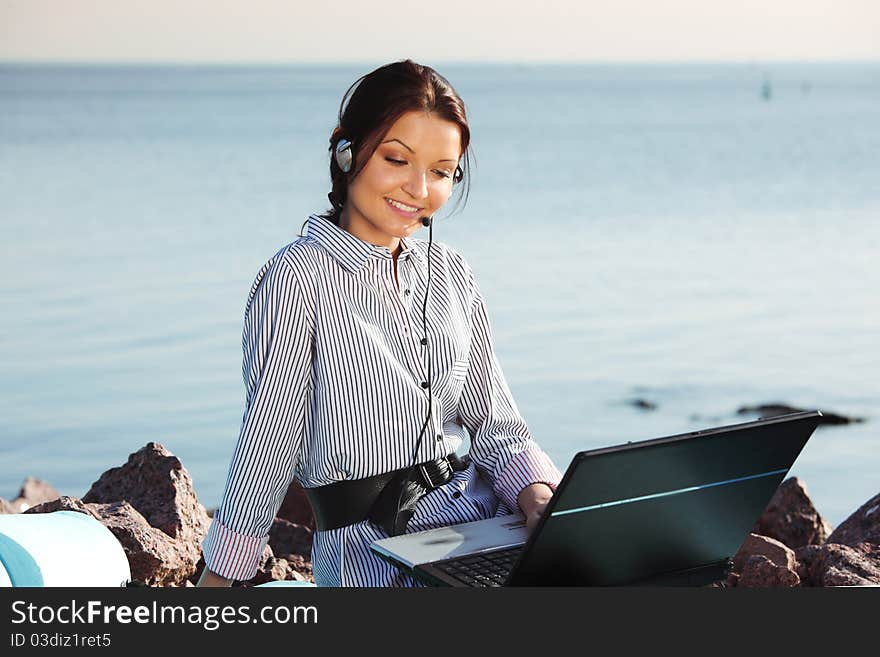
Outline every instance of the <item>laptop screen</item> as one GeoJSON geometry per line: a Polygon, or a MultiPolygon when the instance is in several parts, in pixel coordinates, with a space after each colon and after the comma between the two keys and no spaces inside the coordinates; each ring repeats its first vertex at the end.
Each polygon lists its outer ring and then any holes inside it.
{"type": "Polygon", "coordinates": [[[813,411],[578,453],[571,463],[540,525],[532,533],[507,585],[619,585],[711,564],[733,557],[818,424],[821,414],[813,411]]]}

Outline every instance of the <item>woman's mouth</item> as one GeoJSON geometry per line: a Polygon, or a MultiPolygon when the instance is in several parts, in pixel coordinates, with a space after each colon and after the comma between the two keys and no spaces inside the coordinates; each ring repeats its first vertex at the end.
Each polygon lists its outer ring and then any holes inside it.
{"type": "Polygon", "coordinates": [[[386,203],[397,213],[408,218],[414,218],[421,212],[421,208],[404,204],[392,199],[386,198],[386,203]]]}

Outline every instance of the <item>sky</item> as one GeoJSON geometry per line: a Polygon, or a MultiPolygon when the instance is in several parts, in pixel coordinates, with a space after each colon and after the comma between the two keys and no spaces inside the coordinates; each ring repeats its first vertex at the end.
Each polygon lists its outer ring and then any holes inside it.
{"type": "Polygon", "coordinates": [[[565,61],[690,61],[880,60],[880,0],[853,0],[583,0],[386,0],[379,2],[353,0],[0,0],[0,61],[233,63],[364,62],[409,58],[439,62],[476,61],[560,62],[565,61]]]}

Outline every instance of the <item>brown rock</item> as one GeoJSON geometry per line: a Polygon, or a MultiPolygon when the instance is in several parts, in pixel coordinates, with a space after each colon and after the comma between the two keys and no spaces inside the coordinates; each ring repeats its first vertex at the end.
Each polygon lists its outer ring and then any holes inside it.
{"type": "MultiPolygon", "coordinates": [[[[273,557],[267,562],[265,578],[261,583],[272,581],[286,581],[296,579],[296,573],[292,570],[288,561],[282,558],[273,557]]],[[[255,578],[254,583],[258,583],[255,578]]]]}
{"type": "Polygon", "coordinates": [[[81,512],[100,520],[100,516],[96,511],[93,504],[85,504],[78,498],[66,496],[61,496],[60,498],[31,507],[22,513],[49,513],[61,510],[67,510],[81,512]]]}
{"type": "Polygon", "coordinates": [[[778,565],[762,554],[757,554],[749,557],[743,566],[742,571],[737,581],[737,586],[747,588],[786,587],[797,587],[800,583],[800,578],[793,568],[778,565]]]}
{"type": "Polygon", "coordinates": [[[285,557],[285,558],[289,563],[294,574],[299,581],[305,581],[314,582],[314,579],[311,560],[301,555],[290,554],[285,557]]]}
{"type": "MultiPolygon", "coordinates": [[[[269,581],[280,580],[314,581],[312,574],[311,562],[303,556],[291,554],[286,557],[276,556],[269,545],[262,554],[258,571],[252,579],[245,581],[234,581],[231,586],[238,587],[255,586],[269,581]]],[[[197,584],[205,565],[204,557],[197,564],[195,572],[188,580],[193,585],[197,584]]]]}
{"type": "Polygon", "coordinates": [[[27,477],[21,487],[17,498],[13,499],[10,503],[15,512],[23,512],[32,506],[57,499],[61,496],[59,492],[50,485],[44,481],[33,477],[27,477]]]}
{"type": "Polygon", "coordinates": [[[250,580],[233,584],[244,586],[254,586],[271,581],[303,581],[314,582],[311,561],[305,556],[298,554],[289,554],[285,557],[276,555],[268,544],[261,557],[261,561],[256,575],[250,580]]]}
{"type": "Polygon", "coordinates": [[[142,515],[127,502],[101,503],[83,503],[80,499],[64,496],[59,499],[30,508],[25,513],[48,513],[60,510],[72,510],[92,515],[111,531],[120,543],[128,559],[131,577],[134,582],[151,586],[181,586],[194,570],[194,564],[186,546],[170,537],[162,531],[151,526],[142,515]]]}
{"type": "Polygon", "coordinates": [[[127,502],[115,502],[106,504],[95,504],[96,510],[102,515],[102,521],[121,543],[129,561],[132,579],[140,581],[150,586],[181,586],[194,570],[195,564],[191,552],[186,545],[169,537],[165,532],[151,526],[143,516],[127,502]]]}
{"type": "Polygon", "coordinates": [[[152,526],[163,531],[173,538],[188,541],[196,539],[200,541],[204,538],[210,521],[204,508],[198,501],[192,486],[192,480],[180,461],[161,444],[151,442],[130,456],[124,465],[105,471],[81,500],[87,503],[92,502],[106,503],[126,500],[142,514],[152,526]]]}
{"type": "Polygon", "coordinates": [[[801,586],[806,587],[813,586],[813,582],[810,573],[810,569],[813,562],[818,556],[822,552],[823,546],[809,545],[795,549],[795,555],[797,562],[796,572],[797,572],[801,581],[801,586]]]}
{"type": "Polygon", "coordinates": [[[251,579],[244,581],[234,581],[232,587],[245,587],[256,586],[271,581],[280,580],[284,580],[289,570],[289,565],[286,560],[276,558],[268,543],[265,547],[260,559],[256,574],[251,579]]]}
{"type": "Polygon", "coordinates": [[[805,566],[811,586],[851,586],[880,585],[880,546],[865,542],[853,547],[835,543],[828,543],[805,556],[805,566]]]}
{"type": "Polygon", "coordinates": [[[124,465],[105,471],[82,499],[87,503],[110,503],[126,501],[144,517],[150,526],[162,532],[173,540],[175,550],[160,549],[158,555],[162,570],[144,581],[153,582],[178,582],[191,576],[202,554],[201,542],[207,533],[210,521],[204,508],[198,501],[189,474],[180,461],[161,444],[152,442],[129,456],[124,465]],[[180,573],[186,573],[181,580],[180,573]]]}
{"type": "Polygon", "coordinates": [[[269,536],[269,543],[275,555],[282,557],[289,555],[301,555],[310,559],[313,536],[312,530],[304,526],[292,523],[276,516],[270,529],[269,536]]]}
{"type": "Polygon", "coordinates": [[[733,559],[733,571],[742,574],[746,563],[753,556],[759,555],[765,557],[776,566],[782,567],[793,572],[796,570],[797,563],[794,551],[779,541],[768,537],[750,533],[737,552],[733,559]]]}
{"type": "Polygon", "coordinates": [[[18,512],[12,505],[12,504],[3,498],[0,498],[0,514],[14,514],[18,512]]]}
{"type": "Polygon", "coordinates": [[[880,544],[880,492],[870,499],[838,526],[828,538],[828,542],[847,545],[852,547],[864,542],[872,543],[876,545],[880,544]]]}
{"type": "Polygon", "coordinates": [[[752,530],[753,533],[773,538],[793,549],[808,545],[819,545],[825,542],[831,532],[831,527],[818,513],[808,495],[804,482],[798,478],[792,477],[783,482],[778,488],[752,530]]]}
{"type": "Polygon", "coordinates": [[[311,506],[301,485],[297,481],[292,481],[288,488],[286,495],[275,517],[281,518],[295,524],[303,526],[315,531],[316,526],[311,506]]]}

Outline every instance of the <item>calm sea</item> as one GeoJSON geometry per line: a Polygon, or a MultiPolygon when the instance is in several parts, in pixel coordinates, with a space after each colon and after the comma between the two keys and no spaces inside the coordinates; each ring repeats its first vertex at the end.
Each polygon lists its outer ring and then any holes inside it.
{"type": "MultiPolygon", "coordinates": [[[[439,66],[468,104],[476,162],[468,204],[436,223],[434,237],[459,249],[471,261],[488,301],[499,355],[512,391],[538,442],[562,468],[576,451],[752,419],[735,412],[742,405],[777,401],[867,418],[863,424],[818,429],[791,470],[804,480],[820,512],[835,525],[880,489],[880,265],[880,64],[771,64],[524,66],[439,66]],[[656,403],[655,411],[636,408],[634,398],[656,403]]],[[[241,332],[244,303],[255,273],[267,258],[296,237],[307,215],[327,208],[327,141],[343,94],[353,81],[374,67],[239,67],[26,66],[0,65],[0,219],[2,226],[0,381],[0,497],[13,498],[25,475],[42,477],[66,495],[81,496],[98,476],[150,441],[160,442],[183,461],[205,506],[217,506],[243,411],[241,332]]]]}

